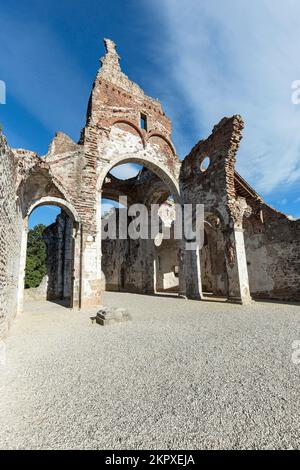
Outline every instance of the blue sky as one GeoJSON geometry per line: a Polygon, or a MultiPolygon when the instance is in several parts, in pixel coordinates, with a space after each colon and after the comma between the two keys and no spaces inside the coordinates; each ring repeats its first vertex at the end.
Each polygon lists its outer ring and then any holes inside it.
{"type": "Polygon", "coordinates": [[[39,224],[43,224],[47,226],[54,222],[57,216],[61,211],[59,207],[52,205],[48,205],[50,206],[41,206],[35,209],[32,213],[29,218],[29,228],[33,228],[34,226],[39,224]]]}
{"type": "MultiPolygon", "coordinates": [[[[103,51],[102,37],[109,37],[117,43],[123,69],[131,79],[140,84],[148,95],[159,98],[166,112],[173,119],[173,140],[180,158],[184,157],[196,142],[209,134],[212,128],[224,115],[241,114],[245,121],[244,137],[238,156],[237,169],[271,205],[295,217],[300,217],[300,107],[291,103],[291,83],[300,78],[299,54],[300,2],[296,0],[252,0],[250,9],[248,0],[91,0],[87,3],[79,0],[42,1],[1,0],[0,42],[1,46],[0,79],[6,81],[7,93],[6,105],[0,105],[0,121],[11,146],[27,148],[44,155],[55,132],[61,129],[76,141],[84,124],[88,97],[103,51]]],[[[42,219],[47,208],[40,210],[42,219]]]]}

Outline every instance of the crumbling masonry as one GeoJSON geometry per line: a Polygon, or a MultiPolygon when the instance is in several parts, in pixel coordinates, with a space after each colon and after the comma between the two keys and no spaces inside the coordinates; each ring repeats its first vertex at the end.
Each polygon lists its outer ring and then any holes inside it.
{"type": "Polygon", "coordinates": [[[235,162],[244,124],[240,115],[224,118],[216,125],[208,138],[199,142],[182,162],[177,155],[171,137],[171,121],[165,114],[159,102],[149,97],[121,71],[115,45],[111,40],[105,40],[106,54],[101,60],[101,67],[94,82],[88,105],[86,124],[77,143],[61,132],[57,133],[49,148],[47,155],[41,157],[30,151],[9,148],[4,135],[0,136],[0,335],[5,336],[15,314],[22,311],[28,223],[28,217],[36,207],[46,204],[54,204],[62,208],[64,215],[45,232],[50,276],[49,298],[68,298],[70,306],[82,308],[101,305],[101,292],[106,289],[148,293],[159,291],[176,292],[180,295],[201,300],[207,295],[221,296],[230,301],[243,303],[258,298],[300,301],[300,220],[293,221],[265,204],[261,198],[235,171],[235,162]],[[186,251],[183,244],[173,238],[156,243],[152,240],[106,240],[101,243],[101,197],[117,200],[120,195],[127,196],[129,203],[162,204],[165,215],[172,210],[172,202],[205,204],[205,240],[202,250],[186,251]],[[117,179],[110,172],[117,164],[129,162],[141,164],[143,168],[136,177],[126,180],[117,179]],[[209,159],[209,166],[204,168],[203,161],[209,159]]]}

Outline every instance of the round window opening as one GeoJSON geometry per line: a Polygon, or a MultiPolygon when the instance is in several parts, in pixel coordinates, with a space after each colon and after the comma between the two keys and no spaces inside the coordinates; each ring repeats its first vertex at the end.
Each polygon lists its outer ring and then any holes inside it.
{"type": "Polygon", "coordinates": [[[208,157],[206,157],[202,160],[200,168],[202,172],[205,172],[208,168],[210,164],[210,158],[208,157]]]}

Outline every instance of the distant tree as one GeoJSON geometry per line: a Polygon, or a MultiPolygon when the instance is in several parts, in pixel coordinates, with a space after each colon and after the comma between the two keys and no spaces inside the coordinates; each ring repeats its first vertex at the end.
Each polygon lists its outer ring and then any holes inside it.
{"type": "Polygon", "coordinates": [[[34,228],[29,230],[28,234],[27,253],[26,263],[25,280],[25,288],[38,287],[46,273],[46,248],[45,243],[43,239],[43,232],[46,226],[42,224],[37,224],[34,228]]]}

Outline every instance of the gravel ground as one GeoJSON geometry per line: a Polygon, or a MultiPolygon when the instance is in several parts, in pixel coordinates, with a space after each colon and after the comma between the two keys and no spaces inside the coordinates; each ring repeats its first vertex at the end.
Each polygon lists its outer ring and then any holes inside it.
{"type": "Polygon", "coordinates": [[[7,365],[0,368],[0,448],[101,449],[145,449],[278,448],[285,449],[300,448],[299,399],[300,365],[292,364],[292,341],[300,338],[300,306],[258,302],[244,307],[224,303],[187,301],[182,299],[107,292],[104,297],[104,305],[127,307],[133,317],[131,322],[102,327],[90,321],[91,312],[70,311],[51,302],[35,302],[26,304],[26,313],[17,319],[7,340],[7,365]]]}

